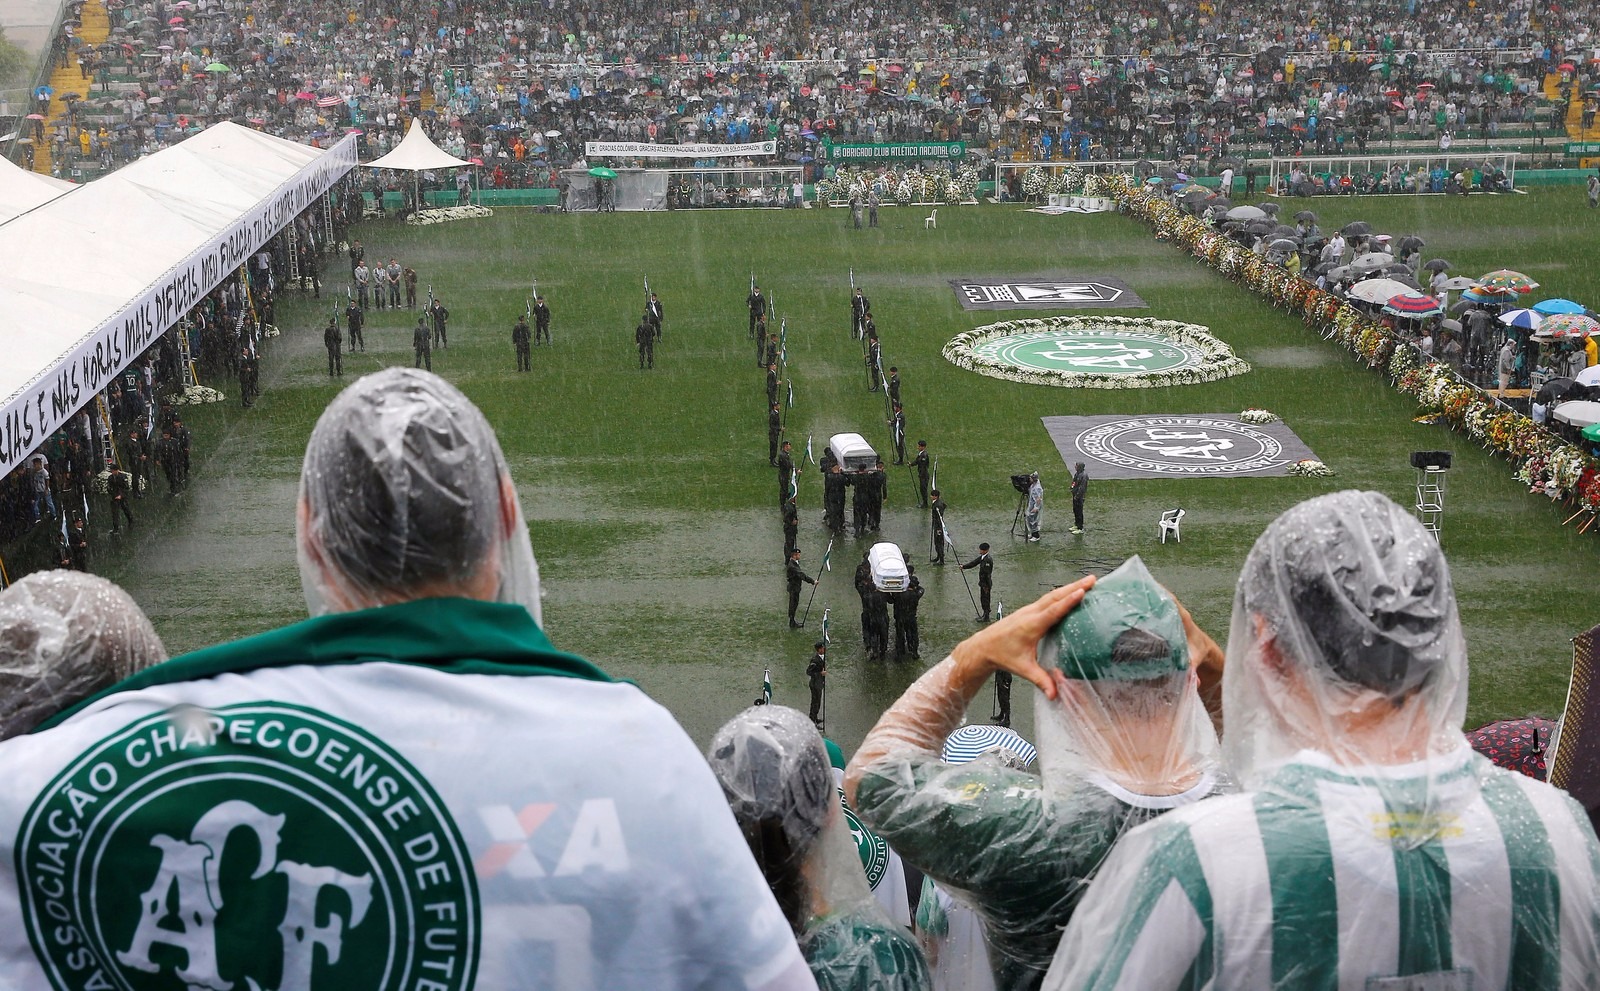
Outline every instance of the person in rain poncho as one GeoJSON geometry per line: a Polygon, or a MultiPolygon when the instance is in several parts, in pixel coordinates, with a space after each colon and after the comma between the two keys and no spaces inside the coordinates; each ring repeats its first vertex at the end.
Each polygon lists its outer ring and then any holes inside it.
{"type": "Polygon", "coordinates": [[[1121,834],[1169,809],[1206,797],[1218,787],[1215,733],[1197,693],[1191,658],[1208,667],[1220,662],[1219,651],[1187,619],[1187,615],[1134,558],[1097,583],[1090,577],[1049,593],[957,646],[948,658],[927,672],[879,719],[846,771],[846,789],[861,817],[896,848],[904,859],[975,908],[985,921],[997,989],[1035,989],[1043,979],[1060,933],[1111,846],[1121,834]],[[940,749],[979,690],[996,670],[1008,670],[1035,683],[1039,776],[988,761],[954,765],[941,760],[940,749]]]}
{"type": "Polygon", "coordinates": [[[1461,731],[1466,703],[1466,653],[1448,568],[1437,542],[1405,509],[1377,493],[1346,491],[1302,502],[1269,525],[1248,556],[1237,587],[1224,676],[1225,758],[1245,792],[1183,808],[1123,839],[1063,936],[1046,988],[1178,988],[1492,991],[1591,987],[1599,968],[1596,901],[1600,847],[1581,807],[1550,785],[1496,767],[1471,751],[1461,731]]]}
{"type": "Polygon", "coordinates": [[[755,858],[777,898],[822,991],[931,991],[932,982],[920,951],[906,931],[889,920],[871,893],[845,819],[823,740],[805,715],[786,707],[767,705],[749,708],[720,728],[711,743],[706,756],[755,858]]]}
{"type": "Polygon", "coordinates": [[[148,619],[126,591],[104,578],[77,571],[59,570],[29,574],[0,593],[0,740],[26,733],[58,712],[168,657],[165,648],[148,619]]]}
{"type": "Polygon", "coordinates": [[[577,656],[554,649],[542,630],[538,572],[515,488],[494,434],[480,411],[453,386],[425,371],[390,369],[354,382],[329,404],[309,437],[297,506],[298,559],[310,620],[173,659],[137,674],[30,735],[0,742],[0,988],[99,986],[466,991],[473,988],[639,989],[814,989],[812,977],[698,750],[664,709],[577,656]]]}
{"type": "Polygon", "coordinates": [[[1038,542],[1041,538],[1042,512],[1044,499],[1042,486],[1038,472],[1034,471],[1030,477],[1030,486],[1026,494],[1025,517],[1028,534],[1027,539],[1031,542],[1038,542]]]}

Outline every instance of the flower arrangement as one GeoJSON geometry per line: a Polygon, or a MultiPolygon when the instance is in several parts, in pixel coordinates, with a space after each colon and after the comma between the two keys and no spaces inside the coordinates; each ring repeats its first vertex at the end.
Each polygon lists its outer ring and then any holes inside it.
{"type": "Polygon", "coordinates": [[[451,221],[492,216],[493,212],[490,208],[473,205],[463,205],[461,206],[438,208],[414,212],[408,215],[405,222],[409,225],[420,226],[434,225],[451,221]]]}
{"type": "Polygon", "coordinates": [[[1278,415],[1264,409],[1251,407],[1244,410],[1236,416],[1240,422],[1255,425],[1262,425],[1277,422],[1281,419],[1278,415]]]}
{"type": "Polygon", "coordinates": [[[1324,463],[1313,459],[1305,459],[1296,462],[1288,467],[1288,475],[1299,477],[1333,477],[1336,473],[1324,463]]]}
{"type": "Polygon", "coordinates": [[[959,334],[943,347],[943,356],[955,365],[991,377],[1028,384],[1121,390],[1152,388],[1214,381],[1250,371],[1250,366],[1204,326],[1160,319],[1105,316],[1093,317],[1062,317],[1002,321],[959,334]],[[1135,373],[1100,373],[1061,369],[1022,368],[983,353],[983,345],[1000,338],[1023,334],[1042,334],[1077,331],[1110,331],[1152,335],[1199,354],[1199,361],[1174,368],[1135,373]]]}
{"type": "Polygon", "coordinates": [[[175,393],[164,397],[167,403],[174,406],[199,405],[221,402],[225,400],[226,396],[218,390],[198,385],[186,387],[181,393],[175,393]]]}
{"type": "MultiPolygon", "coordinates": [[[[1534,424],[1530,419],[1495,402],[1492,397],[1464,382],[1445,366],[1398,344],[1394,333],[1355,308],[1208,229],[1200,219],[1183,214],[1176,206],[1145,188],[1130,174],[1086,178],[1086,193],[1091,180],[1100,179],[1122,210],[1150,224],[1157,239],[1173,242],[1226,276],[1247,286],[1271,304],[1298,313],[1306,325],[1328,339],[1336,339],[1370,367],[1384,370],[1399,390],[1416,398],[1424,412],[1517,464],[1516,476],[1541,495],[1572,500],[1578,507],[1600,515],[1600,462],[1534,424]]],[[[1295,465],[1290,474],[1323,474],[1295,465]]]]}
{"type": "MultiPolygon", "coordinates": [[[[97,494],[110,494],[110,479],[113,473],[123,476],[129,483],[128,491],[133,491],[133,477],[127,472],[119,470],[114,472],[109,468],[98,473],[93,479],[92,488],[97,494]]],[[[148,487],[146,479],[142,476],[137,479],[137,490],[142,493],[148,487]]]]}
{"type": "Polygon", "coordinates": [[[263,338],[275,338],[281,336],[281,332],[277,326],[270,324],[263,324],[263,338]]]}

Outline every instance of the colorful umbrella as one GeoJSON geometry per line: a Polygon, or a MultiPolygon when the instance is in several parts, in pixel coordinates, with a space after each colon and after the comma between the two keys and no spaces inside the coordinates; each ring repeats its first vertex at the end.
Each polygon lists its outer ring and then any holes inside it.
{"type": "Polygon", "coordinates": [[[1520,308],[1507,311],[1499,317],[1500,322],[1508,326],[1529,330],[1536,330],[1544,319],[1542,315],[1531,309],[1520,308]]]}
{"type": "Polygon", "coordinates": [[[1514,290],[1509,289],[1499,290],[1477,284],[1463,292],[1463,298],[1469,301],[1477,303],[1502,304],[1511,302],[1517,299],[1519,294],[1514,290]]]}
{"type": "Polygon", "coordinates": [[[1577,302],[1563,298],[1552,298],[1540,302],[1533,305],[1532,309],[1542,314],[1548,315],[1559,314],[1583,314],[1587,312],[1587,308],[1577,302]]]}
{"type": "Polygon", "coordinates": [[[1036,757],[1035,748],[1013,730],[1000,726],[972,724],[958,729],[947,738],[942,751],[942,760],[951,763],[965,763],[990,752],[1006,751],[1016,755],[1024,766],[1033,763],[1036,757]]]}
{"type": "Polygon", "coordinates": [[[1541,336],[1548,336],[1555,339],[1568,338],[1585,338],[1595,334],[1600,334],[1600,321],[1582,314],[1556,314],[1543,319],[1539,325],[1538,332],[1541,336]]]}
{"type": "Polygon", "coordinates": [[[1524,293],[1538,287],[1538,283],[1530,277],[1522,273],[1511,270],[1502,269],[1488,273],[1478,279],[1479,284],[1488,288],[1501,290],[1508,289],[1518,293],[1524,293]]]}
{"type": "Polygon", "coordinates": [[[1466,734],[1469,743],[1474,750],[1482,754],[1499,767],[1518,772],[1539,780],[1546,778],[1546,753],[1554,735],[1555,723],[1547,719],[1530,717],[1525,719],[1505,720],[1486,725],[1466,734]]]}
{"type": "Polygon", "coordinates": [[[613,170],[609,168],[596,166],[589,169],[588,174],[596,178],[609,179],[617,179],[617,173],[613,170]]]}
{"type": "Polygon", "coordinates": [[[1441,314],[1444,308],[1440,300],[1430,295],[1408,292],[1391,297],[1383,308],[1385,312],[1401,317],[1413,319],[1429,317],[1441,314]]]}

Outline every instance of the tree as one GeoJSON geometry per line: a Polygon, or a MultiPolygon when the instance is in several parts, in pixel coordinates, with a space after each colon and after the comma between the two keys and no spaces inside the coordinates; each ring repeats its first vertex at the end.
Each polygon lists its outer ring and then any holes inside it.
{"type": "Polygon", "coordinates": [[[31,66],[33,60],[28,52],[5,37],[4,27],[0,25],[0,86],[7,86],[18,82],[31,66]]]}

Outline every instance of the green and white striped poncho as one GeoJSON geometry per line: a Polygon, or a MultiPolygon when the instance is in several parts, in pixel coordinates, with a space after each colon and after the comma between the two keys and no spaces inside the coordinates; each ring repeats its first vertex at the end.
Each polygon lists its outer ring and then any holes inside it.
{"type": "Polygon", "coordinates": [[[1339,768],[1317,754],[1303,753],[1275,773],[1259,791],[1209,800],[1177,811],[1129,834],[1113,853],[1062,938],[1045,989],[1294,989],[1300,991],[1483,991],[1591,987],[1600,976],[1597,901],[1600,848],[1584,811],[1560,790],[1493,766],[1463,747],[1460,753],[1418,764],[1379,768],[1339,768]]]}

